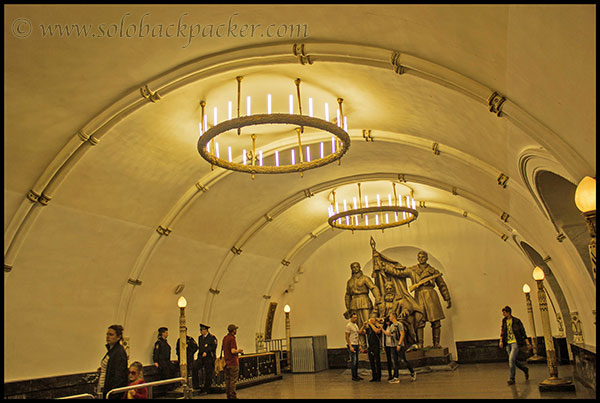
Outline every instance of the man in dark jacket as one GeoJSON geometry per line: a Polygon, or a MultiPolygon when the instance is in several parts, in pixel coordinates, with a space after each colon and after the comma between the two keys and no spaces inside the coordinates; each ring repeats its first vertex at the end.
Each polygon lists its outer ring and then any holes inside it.
{"type": "Polygon", "coordinates": [[[198,375],[198,370],[202,370],[203,394],[210,393],[210,390],[213,379],[215,360],[216,358],[217,340],[215,336],[209,333],[210,326],[200,324],[201,335],[198,339],[198,359],[196,369],[196,380],[198,387],[200,382],[198,375]]]}
{"type": "MultiPolygon", "coordinates": [[[[187,348],[186,364],[187,372],[188,377],[192,376],[192,370],[194,363],[194,356],[197,350],[198,350],[198,346],[193,338],[186,334],[187,348]]],[[[180,338],[178,338],[176,346],[176,352],[178,359],[178,363],[182,362],[181,361],[180,352],[180,338]]]]}
{"type": "Polygon", "coordinates": [[[503,315],[499,346],[501,348],[505,347],[509,357],[510,377],[507,383],[511,385],[515,384],[515,366],[524,372],[526,380],[529,379],[529,370],[524,364],[518,360],[519,349],[527,345],[527,349],[531,348],[530,340],[527,337],[525,329],[520,319],[516,317],[512,316],[512,311],[509,306],[505,306],[502,310],[503,315]]]}
{"type": "MultiPolygon", "coordinates": [[[[111,325],[107,332],[107,345],[106,343],[107,352],[103,360],[106,364],[105,375],[102,390],[102,397],[106,398],[107,393],[113,389],[128,386],[128,359],[124,348],[121,343],[123,335],[123,327],[119,325],[111,325]]],[[[110,399],[122,399],[123,393],[116,394],[111,392],[110,399]]]]}

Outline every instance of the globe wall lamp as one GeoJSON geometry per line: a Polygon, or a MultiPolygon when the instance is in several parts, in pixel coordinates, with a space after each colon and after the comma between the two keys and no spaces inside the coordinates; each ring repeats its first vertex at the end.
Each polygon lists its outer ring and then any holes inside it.
{"type": "Polygon", "coordinates": [[[528,284],[523,284],[523,291],[525,295],[526,300],[527,310],[533,333],[533,338],[532,342],[533,350],[533,356],[527,359],[528,362],[540,362],[546,359],[542,356],[538,355],[537,337],[534,318],[532,304],[531,300],[530,295],[531,290],[528,284]]]}
{"type": "Polygon", "coordinates": [[[187,303],[185,297],[181,296],[178,300],[177,304],[180,309],[179,322],[179,330],[180,335],[179,340],[180,362],[180,376],[186,381],[175,390],[178,392],[183,393],[184,398],[191,398],[191,390],[189,386],[187,368],[187,330],[185,314],[185,310],[187,303]]]}
{"type": "Polygon", "coordinates": [[[291,347],[290,343],[291,335],[290,312],[291,310],[290,306],[286,304],[284,307],[285,318],[286,336],[287,354],[287,358],[288,366],[291,366],[291,347]]]}
{"type": "Polygon", "coordinates": [[[533,277],[537,284],[539,305],[543,328],[543,332],[545,344],[547,361],[550,377],[545,379],[539,383],[539,391],[575,391],[572,381],[560,378],[558,375],[558,364],[551,332],[550,321],[548,310],[547,298],[543,283],[545,276],[543,269],[536,265],[533,271],[533,277]]]}
{"type": "Polygon", "coordinates": [[[592,267],[592,272],[594,284],[596,283],[596,179],[588,176],[585,176],[578,185],[575,194],[575,204],[585,218],[591,239],[588,248],[590,258],[592,267]]]}

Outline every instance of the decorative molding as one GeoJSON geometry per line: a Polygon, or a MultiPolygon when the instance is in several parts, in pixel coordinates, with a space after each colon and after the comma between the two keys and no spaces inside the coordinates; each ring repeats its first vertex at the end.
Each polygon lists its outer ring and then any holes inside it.
{"type": "Polygon", "coordinates": [[[434,142],[432,148],[433,151],[435,155],[440,155],[439,144],[440,143],[434,142]]]}
{"type": "Polygon", "coordinates": [[[240,248],[236,248],[234,245],[230,250],[236,255],[240,255],[242,253],[242,249],[240,248]]]}
{"type": "Polygon", "coordinates": [[[508,213],[504,212],[502,212],[501,217],[500,217],[502,221],[507,222],[508,222],[509,217],[510,217],[508,213]]]}
{"type": "Polygon", "coordinates": [[[283,260],[282,258],[281,264],[285,266],[289,266],[290,265],[290,261],[288,261],[284,258],[283,260]]]}
{"type": "Polygon", "coordinates": [[[317,238],[317,234],[316,236],[315,234],[311,232],[310,234],[309,232],[309,236],[311,239],[315,239],[317,238]]]}
{"type": "Polygon", "coordinates": [[[161,98],[160,94],[156,91],[156,92],[151,91],[148,86],[147,84],[140,88],[140,90],[141,96],[149,101],[154,103],[160,100],[161,98]]]}
{"type": "Polygon", "coordinates": [[[215,295],[218,295],[220,292],[221,291],[216,289],[210,288],[209,287],[209,292],[210,292],[215,295]]]}
{"type": "Polygon", "coordinates": [[[498,92],[495,91],[489,96],[488,101],[489,111],[493,113],[497,114],[498,118],[502,116],[502,108],[503,104],[506,100],[506,98],[498,92]]]}
{"type": "Polygon", "coordinates": [[[134,286],[138,286],[142,285],[142,281],[138,279],[134,279],[130,278],[129,280],[128,278],[128,283],[134,286]]]}
{"type": "Polygon", "coordinates": [[[5,272],[9,272],[11,271],[13,266],[5,263],[4,266],[4,270],[5,272]]]}
{"type": "Polygon", "coordinates": [[[392,67],[394,72],[400,75],[406,73],[407,69],[406,67],[400,64],[400,56],[403,54],[400,52],[393,52],[391,56],[391,61],[392,67]]]}
{"type": "Polygon", "coordinates": [[[563,242],[566,238],[565,234],[561,233],[559,233],[556,237],[556,238],[559,242],[563,242]]]}
{"type": "Polygon", "coordinates": [[[549,263],[547,262],[551,261],[551,257],[549,255],[545,257],[544,256],[543,261],[545,263],[549,263]]]}
{"type": "Polygon", "coordinates": [[[48,205],[49,201],[53,198],[49,196],[48,196],[43,193],[42,194],[38,200],[40,204],[44,205],[44,206],[48,205]]]}
{"type": "Polygon", "coordinates": [[[84,142],[88,141],[88,140],[90,136],[83,131],[83,129],[80,129],[77,133],[78,137],[84,142]]]}
{"type": "Polygon", "coordinates": [[[462,217],[466,217],[464,218],[468,217],[468,212],[467,211],[463,211],[462,215],[464,216],[462,217]]]}
{"type": "Polygon", "coordinates": [[[574,311],[576,312],[571,312],[571,324],[573,332],[573,342],[575,343],[584,344],[584,339],[582,329],[582,324],[580,320],[578,312],[574,311]]]}
{"type": "Polygon", "coordinates": [[[313,195],[314,197],[314,193],[309,189],[305,189],[304,191],[304,195],[308,198],[312,197],[313,195]]]}
{"type": "Polygon", "coordinates": [[[170,228],[159,225],[156,230],[160,235],[168,236],[172,231],[170,228]]]}
{"type": "Polygon", "coordinates": [[[199,182],[198,181],[195,185],[198,190],[205,192],[206,192],[210,189],[208,187],[204,185],[199,182]]]}
{"type": "Polygon", "coordinates": [[[503,241],[505,241],[509,238],[506,234],[502,234],[501,238],[502,238],[503,241]]]}
{"type": "Polygon", "coordinates": [[[425,201],[419,201],[419,207],[422,208],[427,208],[426,203],[425,201]]]}
{"type": "Polygon", "coordinates": [[[273,219],[273,217],[268,214],[266,214],[263,216],[267,222],[271,222],[273,219]]]}
{"type": "Polygon", "coordinates": [[[402,183],[406,183],[407,181],[405,177],[405,174],[398,174],[398,180],[402,183]]]}
{"type": "Polygon", "coordinates": [[[374,138],[371,135],[371,129],[363,129],[362,131],[362,135],[364,139],[368,142],[374,142],[374,138]]]}
{"type": "Polygon", "coordinates": [[[458,195],[457,189],[456,187],[452,187],[452,191],[451,189],[452,194],[456,196],[457,195],[458,195]]]}
{"type": "Polygon", "coordinates": [[[506,188],[508,179],[509,181],[509,177],[503,173],[500,173],[500,174],[497,179],[498,185],[499,185],[504,188],[506,188]]]}
{"type": "Polygon", "coordinates": [[[297,56],[298,58],[299,63],[303,65],[307,64],[307,63],[312,66],[313,62],[310,56],[305,54],[304,45],[305,44],[294,44],[293,47],[293,52],[294,56],[297,56]]]}
{"type": "Polygon", "coordinates": [[[99,139],[93,135],[90,135],[88,141],[92,146],[94,146],[99,143],[99,139]]]}
{"type": "Polygon", "coordinates": [[[36,203],[40,197],[41,196],[32,190],[30,190],[27,194],[26,196],[31,202],[36,203]]]}
{"type": "Polygon", "coordinates": [[[272,297],[269,295],[263,295],[263,298],[266,300],[268,300],[272,297]]]}

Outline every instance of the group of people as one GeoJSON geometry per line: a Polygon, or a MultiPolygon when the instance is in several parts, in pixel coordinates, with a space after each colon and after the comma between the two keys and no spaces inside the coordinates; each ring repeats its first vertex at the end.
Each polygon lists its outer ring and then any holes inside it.
{"type": "Polygon", "coordinates": [[[348,350],[351,358],[351,372],[353,381],[359,381],[364,379],[358,375],[358,354],[362,351],[359,340],[359,335],[366,335],[368,356],[371,368],[372,377],[370,382],[377,382],[381,381],[382,374],[381,361],[381,353],[382,341],[387,360],[388,380],[389,383],[399,383],[399,364],[401,360],[404,363],[410,372],[410,377],[412,381],[416,381],[416,373],[410,363],[406,358],[407,345],[406,340],[406,332],[402,323],[398,321],[397,314],[392,310],[382,323],[374,317],[369,318],[360,328],[357,326],[358,317],[356,313],[350,314],[350,320],[346,326],[345,336],[348,350]]]}
{"type": "MultiPolygon", "coordinates": [[[[123,327],[119,325],[113,325],[108,328],[106,335],[106,343],[107,352],[103,357],[99,368],[98,397],[107,398],[107,394],[113,389],[145,383],[143,376],[143,365],[137,361],[128,366],[128,358],[123,343],[123,327]]],[[[209,332],[210,326],[200,324],[200,335],[197,343],[192,337],[187,336],[186,366],[192,370],[192,382],[194,389],[202,389],[201,394],[209,393],[214,378],[217,343],[217,338],[209,332]],[[194,357],[198,351],[197,359],[194,357]]],[[[237,398],[236,391],[236,384],[239,374],[239,361],[238,356],[243,353],[243,349],[238,349],[236,337],[238,326],[231,324],[227,328],[228,334],[223,338],[221,354],[225,359],[225,365],[224,369],[227,398],[237,398]]],[[[177,372],[171,361],[171,347],[168,342],[168,328],[161,326],[158,330],[158,339],[155,344],[153,352],[153,362],[157,370],[159,380],[169,379],[177,377],[177,372]]],[[[141,387],[122,393],[110,393],[109,398],[124,399],[148,399],[148,393],[147,388],[141,387]]],[[[179,347],[180,341],[178,339],[176,350],[179,362],[181,362],[179,347]]],[[[170,386],[166,384],[162,391],[167,391],[170,386]]]]}

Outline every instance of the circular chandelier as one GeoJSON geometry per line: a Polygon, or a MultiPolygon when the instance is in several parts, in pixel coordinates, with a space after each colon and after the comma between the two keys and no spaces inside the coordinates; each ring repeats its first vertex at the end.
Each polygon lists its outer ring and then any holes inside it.
{"type": "Polygon", "coordinates": [[[305,171],[326,165],[337,160],[339,164],[350,145],[350,138],[347,132],[347,118],[343,113],[343,98],[337,98],[338,105],[333,123],[329,118],[329,104],[324,102],[324,119],[315,117],[313,111],[313,98],[308,98],[308,116],[302,113],[302,99],[300,93],[301,78],[295,79],[298,113],[294,113],[294,97],[291,93],[288,98],[289,113],[272,113],[273,98],[271,94],[266,94],[266,113],[258,114],[251,114],[252,96],[246,96],[246,116],[241,116],[240,109],[242,100],[241,87],[242,76],[237,76],[237,117],[232,118],[233,101],[228,101],[228,119],[218,122],[218,107],[213,107],[213,126],[209,127],[208,118],[205,112],[206,103],[204,100],[200,102],[202,119],[199,125],[200,135],[197,148],[201,156],[211,164],[211,170],[215,166],[234,171],[250,173],[253,179],[255,174],[275,174],[305,171]],[[278,150],[265,152],[265,143],[259,148],[257,139],[259,134],[265,134],[264,138],[269,138],[268,129],[263,128],[267,125],[293,125],[298,144],[291,147],[289,155],[280,154],[278,150]],[[222,135],[229,136],[230,144],[222,142],[220,151],[219,143],[216,138],[222,135]],[[221,151],[227,149],[227,159],[221,157],[221,151]],[[319,157],[311,159],[311,147],[312,155],[319,157]],[[305,136],[305,145],[301,144],[305,136]],[[323,140],[317,145],[319,138],[323,140]],[[247,133],[250,136],[240,136],[247,133]]]}
{"type": "Polygon", "coordinates": [[[333,228],[348,230],[372,230],[385,229],[409,224],[417,219],[416,201],[412,196],[412,190],[405,185],[410,190],[410,195],[398,195],[396,185],[402,185],[393,182],[379,181],[365,184],[370,188],[366,194],[361,188],[361,183],[357,183],[357,192],[353,190],[355,185],[348,185],[332,191],[329,198],[331,203],[328,209],[329,218],[328,223],[333,228]],[[371,198],[369,204],[369,194],[371,198]],[[391,185],[391,189],[387,186],[391,185]]]}

